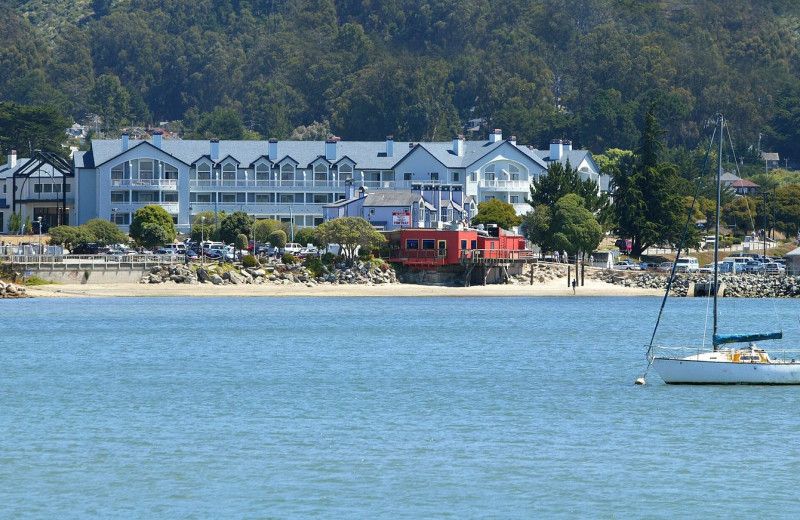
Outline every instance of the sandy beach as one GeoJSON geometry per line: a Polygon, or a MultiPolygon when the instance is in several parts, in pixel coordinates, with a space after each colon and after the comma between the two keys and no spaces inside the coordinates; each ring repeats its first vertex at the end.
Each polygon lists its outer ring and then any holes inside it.
{"type": "Polygon", "coordinates": [[[587,297],[610,296],[662,296],[664,291],[653,289],[629,288],[587,278],[583,287],[577,287],[574,295],[571,287],[567,287],[566,277],[542,283],[476,286],[468,287],[436,286],[407,284],[361,285],[323,285],[308,286],[301,284],[276,285],[272,284],[250,285],[177,284],[173,283],[151,284],[129,283],[97,284],[73,284],[30,286],[25,289],[30,296],[63,298],[78,297],[296,297],[301,296],[324,297],[533,297],[587,297]]]}

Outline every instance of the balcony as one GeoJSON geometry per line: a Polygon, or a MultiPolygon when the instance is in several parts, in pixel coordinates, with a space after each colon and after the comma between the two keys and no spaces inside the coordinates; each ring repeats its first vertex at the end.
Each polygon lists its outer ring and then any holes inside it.
{"type": "Polygon", "coordinates": [[[479,181],[479,187],[485,189],[491,189],[505,191],[528,191],[531,184],[530,181],[522,180],[491,180],[483,179],[479,181]]]}
{"type": "Polygon", "coordinates": [[[173,179],[111,179],[111,187],[132,187],[139,188],[143,187],[164,188],[168,188],[175,189],[177,186],[177,180],[173,179]]]}

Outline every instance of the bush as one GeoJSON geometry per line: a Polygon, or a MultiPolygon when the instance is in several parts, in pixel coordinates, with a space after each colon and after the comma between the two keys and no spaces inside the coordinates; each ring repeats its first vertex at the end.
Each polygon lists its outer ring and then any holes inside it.
{"type": "Polygon", "coordinates": [[[242,259],[242,263],[243,267],[247,268],[251,268],[256,267],[260,265],[258,260],[255,256],[248,254],[249,255],[245,255],[242,259]]]}
{"type": "Polygon", "coordinates": [[[319,258],[315,256],[311,256],[307,258],[305,264],[306,268],[310,270],[314,274],[315,278],[321,276],[324,272],[323,262],[319,258]]]}
{"type": "Polygon", "coordinates": [[[284,253],[282,256],[282,262],[285,264],[294,264],[298,262],[298,258],[290,253],[284,253]]]}
{"type": "Polygon", "coordinates": [[[329,265],[333,263],[335,259],[335,255],[334,254],[330,252],[326,252],[321,256],[321,260],[323,264],[329,265]]]}

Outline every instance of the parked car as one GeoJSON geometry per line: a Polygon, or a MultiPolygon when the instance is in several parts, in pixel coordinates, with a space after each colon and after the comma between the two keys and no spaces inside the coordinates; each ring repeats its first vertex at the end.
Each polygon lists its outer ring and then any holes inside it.
{"type": "Polygon", "coordinates": [[[672,272],[673,262],[663,262],[658,266],[657,270],[663,272],[672,272]]]}
{"type": "Polygon", "coordinates": [[[96,243],[79,243],[72,249],[71,254],[82,255],[94,255],[100,253],[101,247],[96,243]]]}
{"type": "Polygon", "coordinates": [[[772,262],[763,265],[765,274],[776,275],[785,274],[785,267],[781,264],[777,262],[772,262]]]}
{"type": "Polygon", "coordinates": [[[222,254],[221,250],[215,249],[207,249],[203,251],[203,256],[204,256],[212,260],[219,259],[221,259],[223,255],[222,254]]]}
{"type": "Polygon", "coordinates": [[[764,264],[757,260],[751,260],[745,264],[743,269],[745,273],[759,273],[764,272],[764,264]]]}
{"type": "Polygon", "coordinates": [[[613,268],[616,270],[635,270],[637,269],[635,265],[631,262],[623,261],[619,261],[614,264],[613,268]]]}
{"type": "Polygon", "coordinates": [[[187,249],[185,252],[185,255],[188,260],[198,260],[199,256],[195,251],[191,249],[187,249]]]}

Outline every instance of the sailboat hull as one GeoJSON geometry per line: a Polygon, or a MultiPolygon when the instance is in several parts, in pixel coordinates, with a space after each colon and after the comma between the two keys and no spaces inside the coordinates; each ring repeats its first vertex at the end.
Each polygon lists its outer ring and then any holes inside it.
{"type": "Polygon", "coordinates": [[[800,385],[800,362],[747,363],[723,361],[709,361],[689,359],[654,358],[651,365],[667,384],[740,384],[763,385],[800,385]]]}

